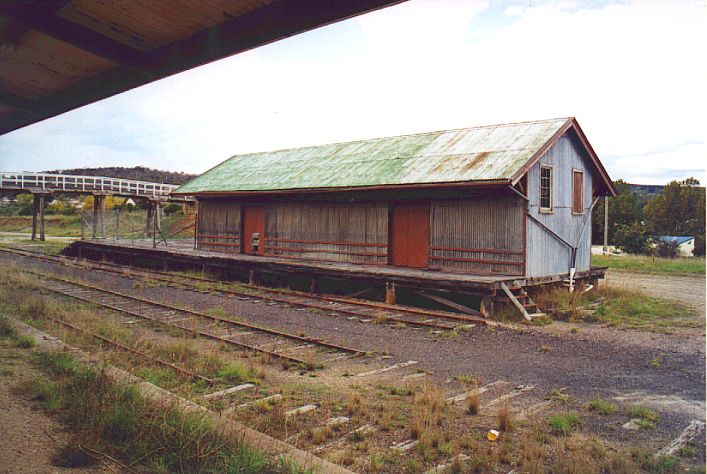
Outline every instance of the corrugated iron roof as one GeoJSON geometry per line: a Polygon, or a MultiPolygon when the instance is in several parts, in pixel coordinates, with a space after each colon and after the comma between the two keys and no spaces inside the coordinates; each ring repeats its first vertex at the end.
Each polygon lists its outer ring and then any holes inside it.
{"type": "Polygon", "coordinates": [[[555,119],[452,130],[274,151],[236,155],[179,188],[176,192],[185,194],[272,191],[447,183],[462,183],[480,181],[509,181],[573,118],[555,119]]]}

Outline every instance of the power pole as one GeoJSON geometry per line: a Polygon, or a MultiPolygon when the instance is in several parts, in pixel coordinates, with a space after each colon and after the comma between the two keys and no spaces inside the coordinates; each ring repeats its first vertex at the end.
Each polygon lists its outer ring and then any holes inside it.
{"type": "Polygon", "coordinates": [[[608,196],[605,196],[604,203],[604,235],[603,254],[606,255],[608,254],[608,205],[609,199],[608,201],[608,196]]]}

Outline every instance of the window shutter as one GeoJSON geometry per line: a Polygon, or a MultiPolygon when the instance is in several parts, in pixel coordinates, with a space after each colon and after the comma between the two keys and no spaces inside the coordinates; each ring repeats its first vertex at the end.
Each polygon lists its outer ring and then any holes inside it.
{"type": "Polygon", "coordinates": [[[579,171],[573,171],[573,193],[572,208],[572,212],[580,214],[583,212],[583,172],[579,171]]]}

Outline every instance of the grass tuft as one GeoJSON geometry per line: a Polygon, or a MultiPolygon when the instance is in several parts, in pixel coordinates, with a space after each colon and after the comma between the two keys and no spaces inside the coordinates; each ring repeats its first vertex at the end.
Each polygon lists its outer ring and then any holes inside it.
{"type": "Polygon", "coordinates": [[[498,414],[498,425],[500,430],[504,432],[509,432],[512,430],[514,421],[513,418],[513,414],[509,404],[505,403],[500,407],[498,414]]]}
{"type": "Polygon", "coordinates": [[[570,411],[554,415],[548,418],[548,423],[555,434],[566,436],[570,435],[574,429],[581,424],[581,417],[576,412],[570,411]]]}
{"type": "Polygon", "coordinates": [[[15,342],[18,347],[23,348],[31,348],[35,346],[36,344],[35,339],[30,336],[24,335],[20,335],[15,337],[15,342]]]}
{"type": "Polygon", "coordinates": [[[616,406],[604,400],[599,399],[595,399],[588,402],[585,406],[588,410],[597,412],[602,415],[612,415],[617,411],[616,406]]]}

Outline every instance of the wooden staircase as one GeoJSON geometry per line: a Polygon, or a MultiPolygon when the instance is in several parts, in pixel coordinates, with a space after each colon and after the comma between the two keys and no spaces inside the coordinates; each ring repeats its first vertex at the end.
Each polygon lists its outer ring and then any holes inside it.
{"type": "Polygon", "coordinates": [[[546,314],[539,310],[537,305],[528,294],[523,287],[508,287],[505,283],[501,282],[501,287],[503,291],[499,294],[495,294],[495,301],[507,304],[513,304],[521,313],[527,321],[533,321],[531,319],[546,316],[546,314]]]}

